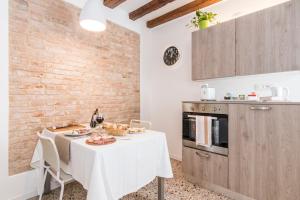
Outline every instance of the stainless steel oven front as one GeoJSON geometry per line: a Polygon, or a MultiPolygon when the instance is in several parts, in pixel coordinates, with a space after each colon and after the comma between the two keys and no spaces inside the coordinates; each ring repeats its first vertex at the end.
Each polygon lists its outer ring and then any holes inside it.
{"type": "Polygon", "coordinates": [[[183,146],[189,147],[219,154],[224,155],[228,155],[228,104],[206,103],[183,103],[182,130],[183,146]],[[210,130],[212,145],[210,146],[196,145],[196,116],[208,116],[213,117],[210,130]]]}

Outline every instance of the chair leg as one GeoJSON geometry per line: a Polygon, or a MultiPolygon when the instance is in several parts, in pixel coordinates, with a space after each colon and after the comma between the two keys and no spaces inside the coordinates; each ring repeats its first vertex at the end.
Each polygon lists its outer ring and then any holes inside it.
{"type": "Polygon", "coordinates": [[[63,200],[64,188],[64,182],[59,183],[61,184],[61,187],[60,196],[59,200],[63,200]]]}
{"type": "Polygon", "coordinates": [[[44,192],[44,187],[47,175],[47,171],[48,173],[47,168],[44,173],[43,180],[41,181],[43,181],[41,185],[42,189],[41,187],[41,194],[39,196],[39,200],[43,199],[42,198],[42,196],[44,192]]]}

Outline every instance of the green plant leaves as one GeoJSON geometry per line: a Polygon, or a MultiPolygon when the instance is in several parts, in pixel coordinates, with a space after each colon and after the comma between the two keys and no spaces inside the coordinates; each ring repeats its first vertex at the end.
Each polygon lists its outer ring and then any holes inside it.
{"type": "Polygon", "coordinates": [[[212,22],[214,21],[216,16],[217,16],[217,14],[210,12],[202,12],[201,10],[197,10],[195,13],[196,16],[192,18],[191,23],[191,25],[197,28],[200,28],[200,22],[204,20],[209,20],[207,21],[212,22]]]}

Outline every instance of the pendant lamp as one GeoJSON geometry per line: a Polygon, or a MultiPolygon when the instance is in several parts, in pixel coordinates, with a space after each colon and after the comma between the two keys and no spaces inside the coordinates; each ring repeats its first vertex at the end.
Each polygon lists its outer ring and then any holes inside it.
{"type": "Polygon", "coordinates": [[[87,31],[99,32],[104,31],[106,28],[106,21],[104,13],[104,8],[103,4],[101,0],[87,0],[87,1],[81,12],[80,17],[80,26],[84,29],[89,30],[87,31]]]}

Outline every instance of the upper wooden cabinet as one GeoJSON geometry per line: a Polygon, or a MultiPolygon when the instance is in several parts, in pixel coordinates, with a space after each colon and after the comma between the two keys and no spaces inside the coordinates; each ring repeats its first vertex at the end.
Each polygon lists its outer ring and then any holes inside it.
{"type": "Polygon", "coordinates": [[[231,21],[216,25],[205,30],[197,31],[192,34],[192,80],[198,80],[225,77],[239,75],[248,75],[288,71],[300,70],[300,0],[293,0],[282,4],[253,13],[231,21]]]}
{"type": "Polygon", "coordinates": [[[237,75],[244,75],[277,72],[287,71],[300,69],[299,65],[296,61],[296,48],[295,41],[296,37],[295,33],[296,29],[296,19],[293,4],[295,3],[291,1],[286,3],[273,7],[236,19],[236,67],[237,75]]]}
{"type": "Polygon", "coordinates": [[[233,76],[235,75],[235,21],[230,21],[224,23],[213,26],[205,30],[200,30],[192,33],[192,79],[195,80],[209,79],[213,78],[233,76]]]}
{"type": "Polygon", "coordinates": [[[296,66],[299,70],[300,68],[300,35],[299,37],[300,33],[300,1],[298,0],[293,0],[293,4],[295,16],[294,26],[295,28],[295,32],[293,36],[295,39],[295,45],[294,43],[296,50],[295,49],[296,58],[296,66]]]}
{"type": "Polygon", "coordinates": [[[300,196],[300,155],[298,151],[300,144],[300,107],[296,105],[257,105],[233,104],[229,106],[229,189],[258,200],[298,200],[300,196]]]}

